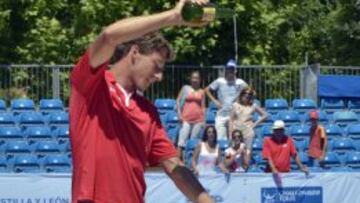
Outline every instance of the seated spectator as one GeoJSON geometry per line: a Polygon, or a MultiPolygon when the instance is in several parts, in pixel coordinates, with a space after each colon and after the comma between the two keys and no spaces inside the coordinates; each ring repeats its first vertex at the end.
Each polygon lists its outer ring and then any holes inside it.
{"type": "Polygon", "coordinates": [[[230,115],[229,128],[231,134],[233,130],[241,130],[246,148],[246,152],[245,159],[248,164],[251,157],[253,140],[255,136],[254,128],[262,122],[267,118],[267,114],[262,108],[258,106],[254,103],[254,99],[256,95],[256,93],[253,89],[249,87],[245,87],[241,92],[236,102],[233,103],[232,108],[230,115]],[[253,122],[253,114],[256,112],[260,114],[259,119],[255,122],[253,122]]]}
{"type": "Polygon", "coordinates": [[[248,167],[248,161],[247,163],[245,158],[246,152],[246,150],[245,145],[243,141],[243,137],[242,132],[238,130],[234,130],[232,133],[231,140],[231,147],[227,148],[225,151],[225,157],[224,161],[220,166],[221,169],[225,172],[245,172],[245,171],[248,167]]]}
{"type": "Polygon", "coordinates": [[[177,150],[180,158],[182,159],[182,152],[186,142],[189,137],[194,138],[198,138],[201,131],[205,124],[205,115],[206,111],[205,100],[205,95],[204,90],[200,88],[201,80],[200,74],[197,70],[191,73],[190,80],[191,85],[184,85],[181,90],[176,100],[177,104],[177,111],[179,116],[179,120],[182,125],[179,133],[178,146],[177,150]]]}
{"type": "Polygon", "coordinates": [[[192,165],[195,175],[212,173],[216,172],[217,165],[219,164],[221,153],[220,149],[217,143],[217,135],[216,130],[214,126],[209,126],[205,128],[204,133],[202,138],[202,142],[200,142],[194,151],[192,161],[192,165]]]}
{"type": "Polygon", "coordinates": [[[267,160],[267,166],[264,172],[272,172],[274,175],[280,172],[290,172],[290,156],[295,160],[301,171],[303,171],[306,175],[309,173],[307,167],[302,165],[296,150],[293,139],[291,137],[284,134],[285,128],[285,123],[281,120],[276,120],[273,125],[273,132],[272,136],[264,139],[263,149],[262,153],[263,159],[267,160]]]}
{"type": "Polygon", "coordinates": [[[326,131],[323,126],[319,124],[319,117],[318,112],[314,110],[309,113],[310,121],[311,121],[310,136],[309,148],[308,152],[309,160],[309,166],[314,166],[316,161],[317,162],[319,163],[317,164],[323,167],[322,161],[326,155],[327,141],[328,143],[327,138],[326,131]]]}

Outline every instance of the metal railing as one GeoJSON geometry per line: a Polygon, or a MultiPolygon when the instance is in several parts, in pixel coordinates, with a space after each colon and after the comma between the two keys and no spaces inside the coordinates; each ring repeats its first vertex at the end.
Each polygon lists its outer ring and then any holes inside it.
{"type": "MultiPolygon", "coordinates": [[[[32,99],[36,102],[43,98],[61,98],[67,105],[69,100],[70,90],[69,78],[73,65],[0,65],[0,98],[9,101],[14,98],[25,97],[32,99]]],[[[301,98],[303,95],[303,83],[306,83],[306,76],[304,77],[305,66],[292,66],[288,65],[266,66],[261,66],[253,65],[251,66],[239,66],[237,69],[237,77],[245,81],[256,90],[258,99],[262,101],[269,98],[285,98],[290,102],[296,98],[301,98]]],[[[163,81],[153,85],[145,92],[145,96],[151,100],[158,98],[175,98],[183,85],[188,83],[188,79],[192,71],[199,70],[202,76],[202,86],[205,87],[217,78],[223,75],[223,66],[193,66],[167,65],[163,81]]],[[[339,67],[323,66],[319,69],[321,74],[350,75],[360,75],[360,67],[339,67]]]]}

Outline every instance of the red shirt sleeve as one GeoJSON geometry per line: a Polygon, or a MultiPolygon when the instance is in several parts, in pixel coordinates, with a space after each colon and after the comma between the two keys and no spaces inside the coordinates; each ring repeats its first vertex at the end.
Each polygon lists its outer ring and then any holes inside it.
{"type": "Polygon", "coordinates": [[[263,145],[262,154],[263,159],[271,159],[271,152],[270,147],[269,138],[265,138],[264,141],[263,145]]]}
{"type": "Polygon", "coordinates": [[[294,157],[297,155],[296,147],[295,147],[293,139],[290,137],[288,137],[288,143],[290,147],[290,154],[293,158],[294,157]]]}
{"type": "Polygon", "coordinates": [[[86,95],[93,90],[100,80],[101,77],[108,66],[108,62],[106,62],[98,67],[96,68],[91,67],[90,62],[89,50],[87,50],[84,55],[83,55],[75,66],[72,72],[71,73],[70,79],[72,86],[76,88],[82,95],[86,95]]]}
{"type": "Polygon", "coordinates": [[[177,152],[174,146],[168,137],[166,132],[161,123],[158,114],[156,117],[156,121],[153,123],[152,140],[150,151],[148,159],[150,166],[154,166],[159,164],[162,160],[165,160],[177,156],[177,152]]]}

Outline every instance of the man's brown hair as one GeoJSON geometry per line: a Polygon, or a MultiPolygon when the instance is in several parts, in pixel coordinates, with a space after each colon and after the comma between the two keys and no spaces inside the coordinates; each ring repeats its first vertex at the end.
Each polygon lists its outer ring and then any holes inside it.
{"type": "Polygon", "coordinates": [[[137,45],[139,48],[139,52],[142,54],[150,54],[154,52],[154,51],[158,51],[159,52],[165,49],[167,53],[166,57],[166,61],[173,61],[175,57],[173,50],[171,46],[167,40],[163,37],[161,33],[157,32],[154,32],[147,34],[142,37],[125,43],[119,44],[116,48],[112,57],[110,61],[111,65],[117,62],[127,55],[133,45],[137,45]]]}

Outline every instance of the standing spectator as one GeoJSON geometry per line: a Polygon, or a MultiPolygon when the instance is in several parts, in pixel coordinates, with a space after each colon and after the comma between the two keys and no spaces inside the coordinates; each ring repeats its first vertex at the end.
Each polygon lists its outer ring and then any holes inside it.
{"type": "Polygon", "coordinates": [[[241,131],[239,130],[234,130],[233,132],[232,130],[231,142],[231,146],[225,150],[225,158],[221,166],[221,169],[226,172],[245,172],[248,167],[248,163],[245,162],[246,150],[245,144],[243,140],[243,135],[241,131]]]}
{"type": "Polygon", "coordinates": [[[306,166],[303,166],[300,160],[295,147],[294,142],[292,138],[284,134],[285,128],[285,123],[281,120],[276,120],[273,125],[273,132],[272,136],[264,139],[263,149],[262,153],[263,159],[267,159],[267,166],[264,172],[272,172],[273,174],[277,174],[280,172],[290,172],[290,156],[295,160],[301,171],[308,175],[308,170],[306,166]]]}
{"type": "Polygon", "coordinates": [[[267,118],[267,113],[261,108],[254,103],[254,100],[256,93],[253,89],[249,87],[245,87],[241,92],[237,100],[233,105],[230,115],[229,130],[231,134],[233,130],[240,130],[243,136],[245,145],[246,147],[246,151],[245,162],[248,164],[251,156],[253,140],[255,135],[254,128],[262,122],[267,118]],[[254,123],[253,120],[253,116],[254,112],[259,113],[261,117],[254,123]]]}
{"type": "Polygon", "coordinates": [[[182,124],[179,135],[178,144],[178,153],[181,159],[182,157],[182,151],[185,146],[186,141],[190,134],[191,138],[197,138],[202,129],[205,124],[205,116],[206,110],[205,99],[205,95],[204,90],[200,88],[201,80],[199,71],[195,71],[191,73],[190,81],[191,85],[184,85],[181,90],[177,98],[177,111],[179,116],[179,120],[182,124]]]}
{"type": "Polygon", "coordinates": [[[217,134],[216,130],[213,126],[209,126],[205,128],[204,133],[202,138],[202,142],[199,143],[194,151],[192,161],[192,167],[196,175],[197,174],[201,174],[212,173],[216,171],[216,167],[220,162],[221,152],[219,147],[217,143],[217,134]]]}
{"type": "Polygon", "coordinates": [[[242,89],[247,86],[247,83],[241,79],[236,78],[236,62],[233,60],[229,60],[225,67],[225,77],[220,77],[211,83],[205,90],[206,93],[211,100],[216,105],[218,109],[215,120],[215,126],[219,136],[218,139],[227,139],[228,135],[228,132],[230,113],[233,102],[235,101],[242,89]],[[210,90],[216,91],[217,95],[217,100],[213,95],[210,90]]]}
{"type": "Polygon", "coordinates": [[[326,132],[323,126],[319,124],[319,116],[317,111],[314,110],[309,113],[310,121],[311,121],[310,136],[310,141],[308,153],[309,159],[309,166],[314,166],[315,164],[316,166],[315,161],[320,161],[319,165],[323,166],[321,161],[325,159],[324,158],[326,154],[327,142],[327,137],[326,132]]]}

